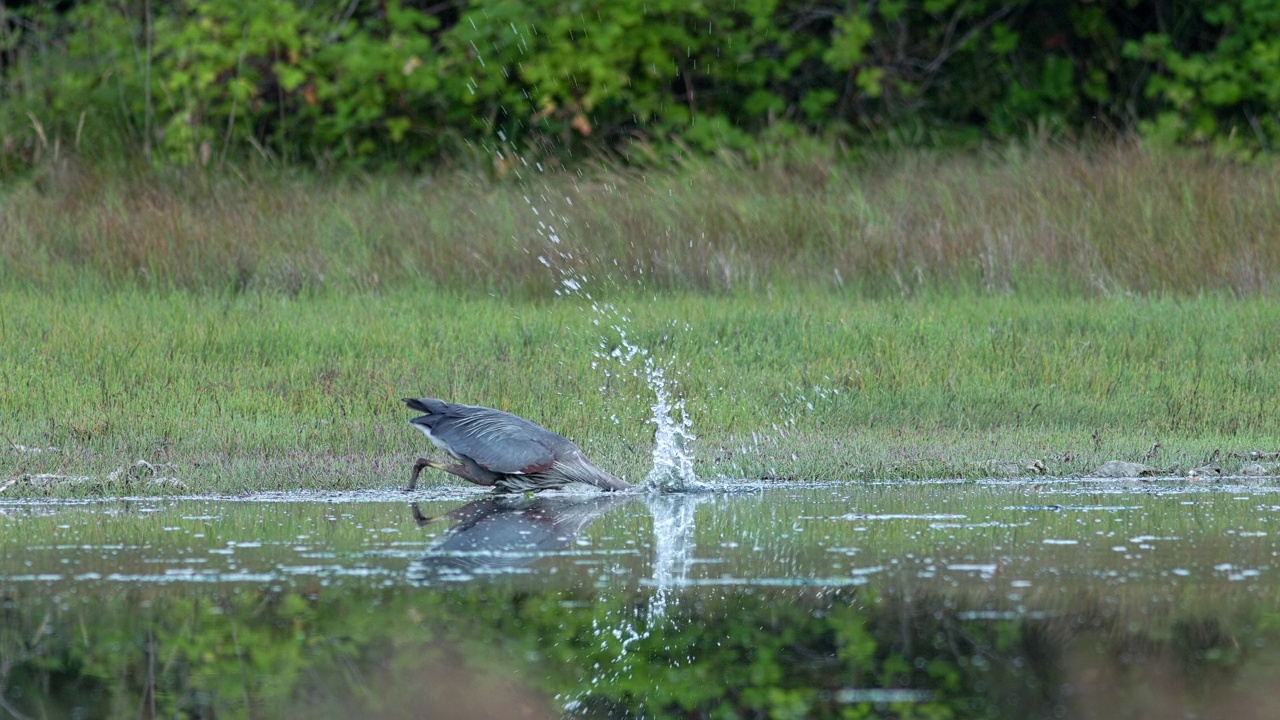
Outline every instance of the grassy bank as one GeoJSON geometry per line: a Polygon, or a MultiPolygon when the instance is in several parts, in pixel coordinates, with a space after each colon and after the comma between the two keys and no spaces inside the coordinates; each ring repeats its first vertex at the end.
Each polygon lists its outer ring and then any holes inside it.
{"type": "MultiPolygon", "coordinates": [[[[974,293],[933,298],[864,300],[851,293],[781,290],[768,293],[617,295],[630,340],[667,365],[694,423],[698,471],[708,476],[852,479],[980,475],[987,460],[1041,459],[1054,474],[1080,473],[1109,458],[1138,459],[1158,439],[1164,447],[1152,464],[1190,466],[1214,456],[1229,469],[1244,462],[1229,454],[1273,450],[1280,433],[1280,351],[1266,329],[1280,327],[1280,302],[1267,299],[1025,298],[974,293]]],[[[576,439],[604,464],[635,480],[644,475],[651,446],[650,395],[637,369],[606,357],[620,341],[579,299],[521,300],[457,296],[428,289],[286,297],[274,294],[165,293],[127,288],[49,293],[26,289],[0,291],[0,433],[5,445],[59,449],[49,453],[0,451],[0,479],[41,472],[98,476],[139,459],[174,465],[165,471],[196,491],[391,486],[402,482],[424,441],[404,424],[410,415],[397,398],[428,394],[515,411],[576,439]]],[[[114,492],[124,486],[74,485],[55,492],[114,492]]],[[[5,494],[46,492],[18,483],[5,494]]]]}
{"type": "Polygon", "coordinates": [[[758,166],[726,158],[653,173],[594,167],[577,172],[540,173],[528,167],[498,182],[482,172],[452,172],[432,178],[209,175],[192,170],[156,174],[103,170],[67,162],[51,163],[33,183],[0,193],[0,280],[7,286],[61,291],[69,286],[286,294],[383,291],[411,286],[512,298],[548,297],[552,286],[540,257],[568,272],[634,290],[728,293],[792,286],[899,297],[940,289],[1034,295],[1212,292],[1275,295],[1280,267],[1280,164],[1245,165],[1122,143],[1095,149],[1015,148],[959,157],[910,153],[838,163],[814,152],[783,153],[758,166]]]}
{"type": "MultiPolygon", "coordinates": [[[[965,156],[906,154],[842,164],[799,151],[750,167],[729,158],[648,174],[603,168],[492,179],[478,171],[422,178],[211,175],[114,172],[63,161],[0,197],[0,482],[39,472],[95,478],[53,492],[112,492],[97,480],[142,458],[196,490],[386,486],[401,483],[421,443],[397,398],[425,394],[512,410],[579,440],[602,463],[635,480],[646,473],[652,440],[642,358],[620,364],[626,338],[666,368],[694,423],[700,473],[751,478],[904,478],[989,474],[991,461],[1041,460],[1053,474],[1079,473],[1111,458],[1138,459],[1158,440],[1163,448],[1150,464],[1184,469],[1212,458],[1232,469],[1248,451],[1276,452],[1279,373],[1272,328],[1280,327],[1280,166],[1235,164],[1123,144],[1087,150],[1017,148],[965,156]]],[[[47,491],[16,483],[8,493],[47,491]]]]}

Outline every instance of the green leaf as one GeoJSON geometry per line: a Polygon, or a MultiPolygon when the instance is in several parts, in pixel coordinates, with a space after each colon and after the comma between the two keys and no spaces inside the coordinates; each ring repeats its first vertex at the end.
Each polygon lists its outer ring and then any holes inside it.
{"type": "Polygon", "coordinates": [[[866,47],[874,33],[874,28],[866,18],[855,15],[844,15],[836,18],[833,23],[834,27],[830,47],[823,53],[822,60],[834,70],[847,70],[862,62],[865,58],[866,47]]]}
{"type": "Polygon", "coordinates": [[[397,143],[402,142],[406,134],[413,124],[409,118],[401,117],[395,117],[393,118],[388,118],[386,122],[387,128],[392,141],[397,143]]]}
{"type": "Polygon", "coordinates": [[[1013,52],[1017,47],[1020,36],[1016,31],[1011,30],[1003,23],[994,23],[991,28],[991,38],[989,42],[989,48],[992,53],[999,55],[1007,55],[1013,52]]]}
{"type": "Polygon", "coordinates": [[[283,89],[290,93],[306,81],[306,73],[296,67],[280,63],[276,63],[273,67],[278,81],[283,89]]]}

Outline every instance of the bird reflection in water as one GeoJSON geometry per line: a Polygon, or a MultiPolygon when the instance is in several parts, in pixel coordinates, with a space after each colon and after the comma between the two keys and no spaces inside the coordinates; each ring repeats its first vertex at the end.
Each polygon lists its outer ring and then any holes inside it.
{"type": "Polygon", "coordinates": [[[633,496],[613,492],[587,496],[540,496],[534,497],[503,495],[482,498],[435,517],[425,517],[416,502],[410,506],[419,527],[444,520],[457,522],[427,549],[427,553],[409,569],[409,581],[421,584],[443,581],[463,581],[473,579],[476,574],[496,574],[515,570],[568,547],[596,520],[618,505],[635,500],[633,496]]]}

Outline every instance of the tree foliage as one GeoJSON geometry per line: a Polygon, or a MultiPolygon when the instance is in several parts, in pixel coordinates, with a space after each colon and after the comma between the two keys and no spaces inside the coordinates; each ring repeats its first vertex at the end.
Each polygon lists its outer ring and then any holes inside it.
{"type": "Polygon", "coordinates": [[[1162,141],[1212,143],[1235,154],[1271,149],[1280,136],[1280,0],[1166,1],[901,0],[853,3],[830,0],[527,0],[478,0],[437,3],[420,0],[177,0],[92,0],[75,4],[31,0],[0,10],[0,132],[2,169],[22,168],[69,145],[101,158],[141,154],[154,162],[208,164],[243,155],[311,164],[420,166],[444,156],[518,148],[550,161],[604,151],[639,162],[673,152],[757,151],[762,145],[806,135],[831,136],[853,142],[950,143],[1039,132],[1072,133],[1137,129],[1162,141]]]}

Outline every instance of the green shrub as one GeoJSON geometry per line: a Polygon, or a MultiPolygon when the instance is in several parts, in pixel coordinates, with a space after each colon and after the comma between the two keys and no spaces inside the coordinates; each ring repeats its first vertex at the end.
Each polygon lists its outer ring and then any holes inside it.
{"type": "Polygon", "coordinates": [[[1064,135],[1140,130],[1155,138],[1176,142],[1210,142],[1238,154],[1272,147],[1280,132],[1275,111],[1280,90],[1280,0],[1235,0],[1161,5],[1155,13],[1131,3],[1067,2],[1047,5],[1026,0],[900,0],[842,5],[813,0],[581,0],[475,0],[457,5],[398,0],[384,2],[207,0],[91,0],[68,7],[46,0],[21,5],[1,16],[0,171],[18,171],[71,146],[83,155],[108,159],[136,156],[161,164],[221,164],[227,157],[328,167],[390,165],[417,169],[443,157],[489,157],[499,175],[515,172],[528,160],[556,163],[606,151],[638,164],[676,155],[733,150],[752,158],[773,142],[807,136],[863,143],[937,144],[1048,133],[1064,135]]]}
{"type": "Polygon", "coordinates": [[[1156,71],[1145,87],[1147,97],[1159,100],[1159,111],[1141,122],[1144,133],[1164,141],[1208,143],[1233,155],[1249,154],[1258,149],[1273,149],[1280,140],[1280,118],[1276,110],[1280,105],[1280,3],[1275,0],[1237,0],[1233,2],[1205,3],[1198,19],[1201,30],[1216,37],[1213,43],[1195,44],[1193,38],[1167,33],[1153,33],[1125,43],[1124,55],[1154,65],[1156,71]]]}

